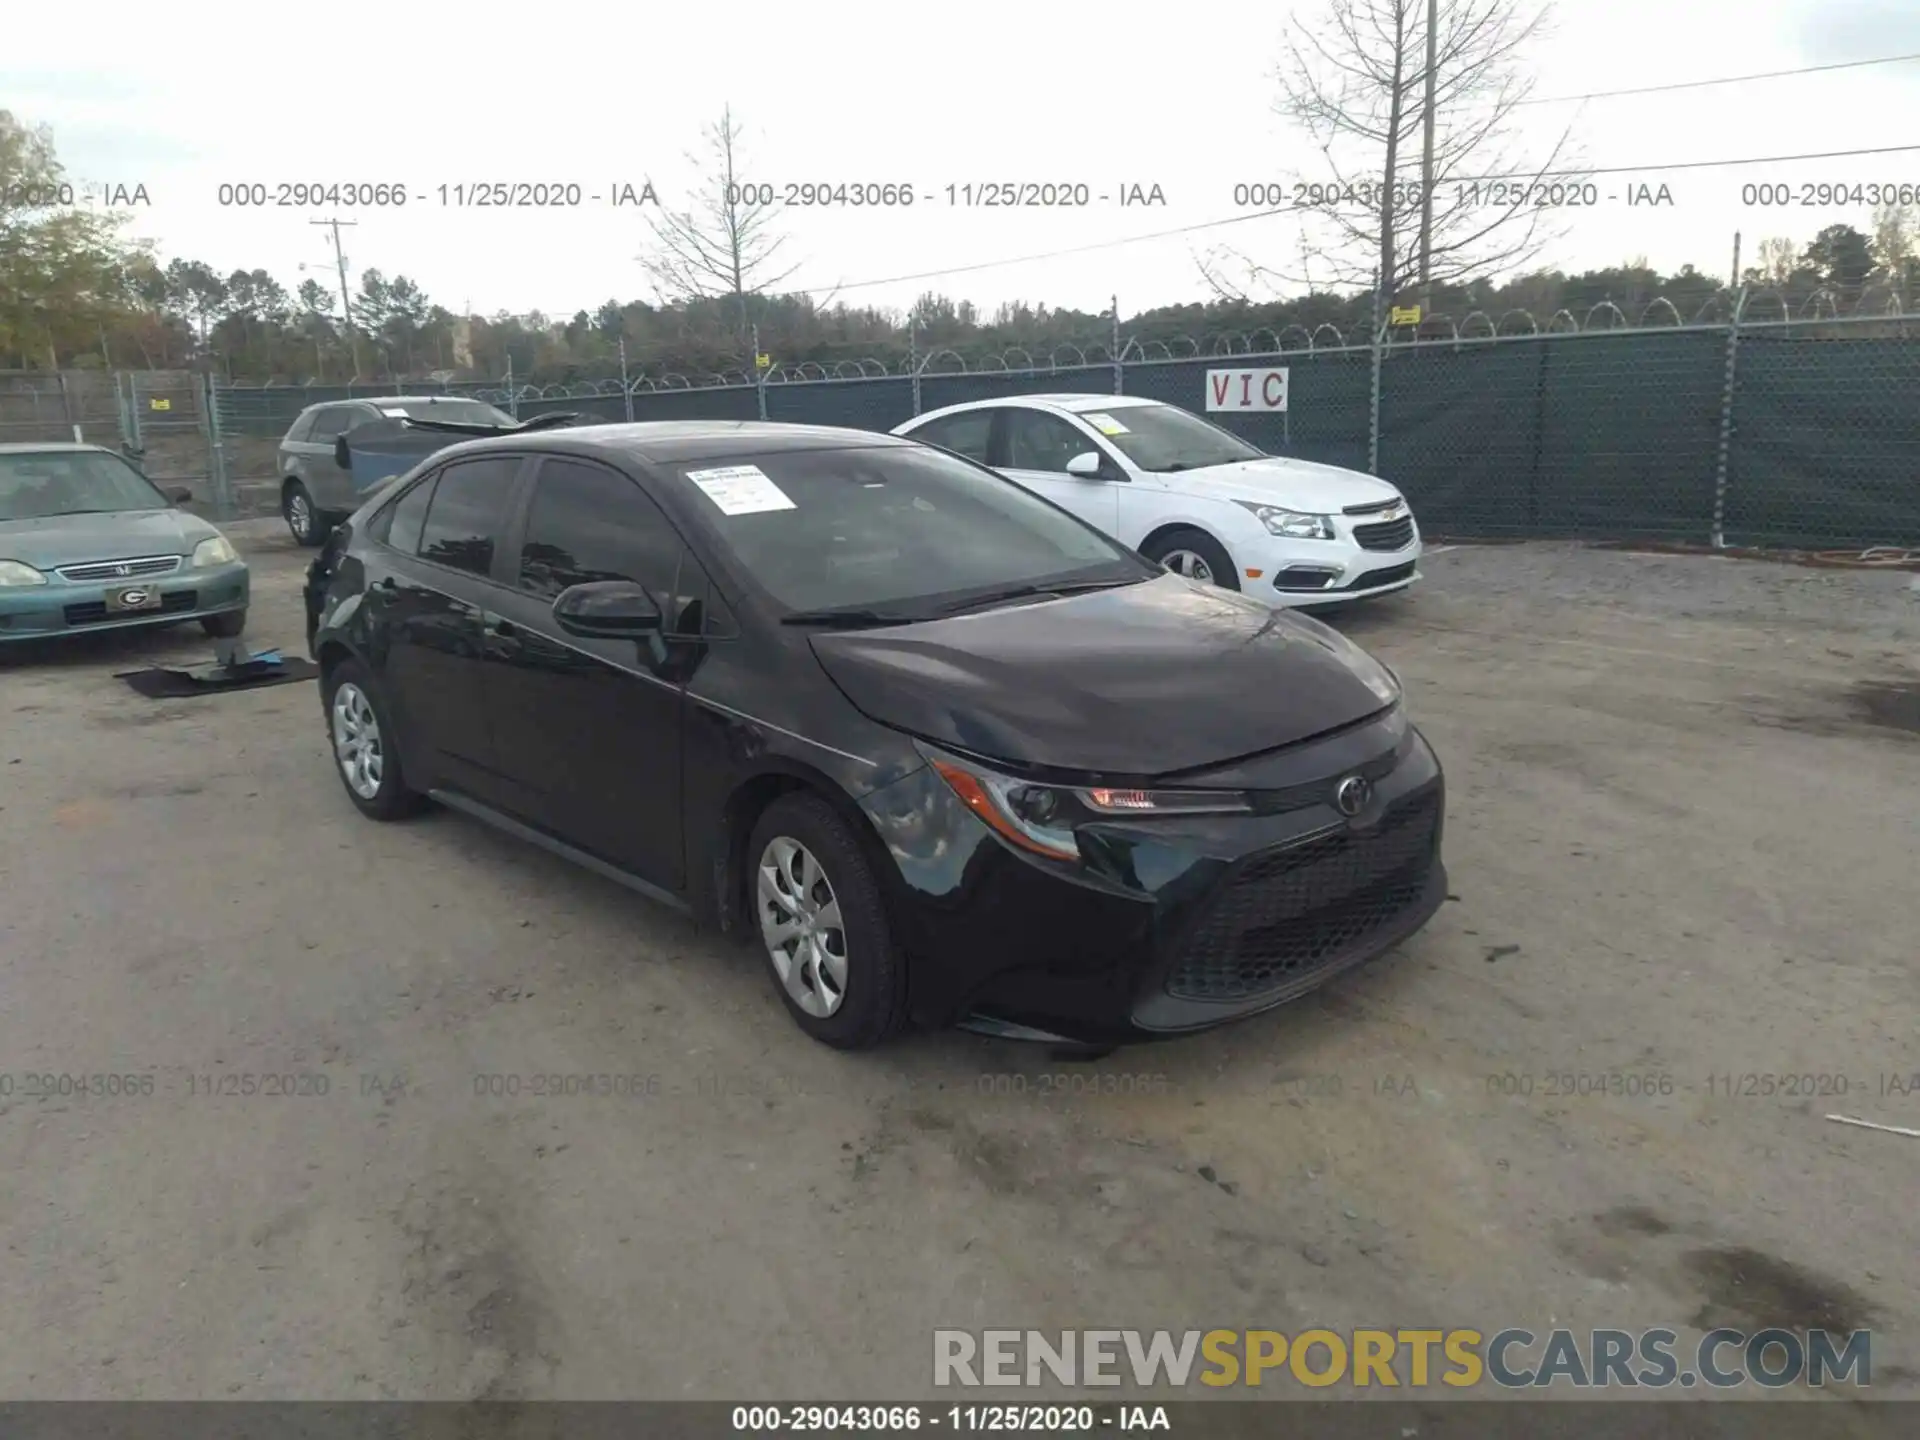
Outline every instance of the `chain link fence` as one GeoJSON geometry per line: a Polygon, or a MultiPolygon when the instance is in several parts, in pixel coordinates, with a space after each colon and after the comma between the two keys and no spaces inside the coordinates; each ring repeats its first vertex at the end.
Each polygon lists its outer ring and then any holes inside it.
{"type": "Polygon", "coordinates": [[[1100,347],[1059,346],[1045,358],[1017,350],[981,362],[942,350],[893,367],[876,360],[772,366],[758,379],[739,373],[577,381],[561,385],[417,381],[348,386],[234,386],[182,371],[0,376],[0,441],[84,439],[140,449],[156,482],[185,485],[216,514],[272,513],[278,506],[277,445],[298,413],[317,402],[432,393],[486,400],[519,417],[569,410],[590,423],[751,418],[886,431],[917,414],[964,401],[1058,391],[1147,396],[1202,413],[1268,452],[1382,474],[1410,496],[1429,535],[1466,539],[1548,538],[1820,549],[1920,548],[1920,317],[1884,314],[1791,316],[1778,306],[1758,320],[1746,305],[1688,322],[1653,305],[1631,325],[1623,314],[1556,318],[1545,327],[1517,313],[1354,337],[1331,328],[1122,344],[1118,361],[1100,347]],[[1208,411],[1209,375],[1222,370],[1287,373],[1285,409],[1208,411]]]}
{"type": "Polygon", "coordinates": [[[103,370],[43,373],[25,372],[0,372],[0,444],[77,440],[119,447],[123,439],[121,375],[103,370]]]}

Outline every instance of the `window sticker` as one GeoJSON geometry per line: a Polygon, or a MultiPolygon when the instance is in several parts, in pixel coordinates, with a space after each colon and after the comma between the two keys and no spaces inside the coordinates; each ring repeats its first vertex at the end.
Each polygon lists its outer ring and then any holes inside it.
{"type": "Polygon", "coordinates": [[[731,516],[796,509],[794,502],[756,465],[740,465],[687,472],[688,478],[708,496],[724,514],[731,516]]]}

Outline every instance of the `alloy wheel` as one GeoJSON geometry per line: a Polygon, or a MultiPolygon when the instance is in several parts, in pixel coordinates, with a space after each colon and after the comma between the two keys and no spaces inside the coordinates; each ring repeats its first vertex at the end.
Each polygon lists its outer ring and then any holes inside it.
{"type": "Polygon", "coordinates": [[[777,836],[768,842],[759,861],[757,890],[762,934],[777,975],[793,1003],[808,1015],[822,1019],[834,1014],[844,1001],[849,971],[847,940],[839,903],[822,865],[807,848],[788,836],[777,836]]]}
{"type": "Polygon", "coordinates": [[[309,538],[312,532],[313,520],[312,510],[306,495],[302,492],[297,490],[289,496],[287,504],[287,517],[290,528],[297,539],[303,542],[309,538]]]}
{"type": "Polygon", "coordinates": [[[378,795],[384,771],[383,741],[377,717],[366,694],[355,684],[348,682],[340,685],[334,696],[331,717],[331,730],[338,765],[349,788],[361,799],[371,801],[378,795]]]}
{"type": "Polygon", "coordinates": [[[1173,572],[1202,583],[1216,583],[1214,574],[1206,559],[1191,549],[1173,549],[1162,557],[1163,566],[1173,572]]]}

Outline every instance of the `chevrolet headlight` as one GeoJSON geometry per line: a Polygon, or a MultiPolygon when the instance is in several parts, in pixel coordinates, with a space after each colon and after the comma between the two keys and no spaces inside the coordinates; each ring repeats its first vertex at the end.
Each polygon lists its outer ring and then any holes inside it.
{"type": "Polygon", "coordinates": [[[972,761],[928,751],[929,760],[960,801],[1004,839],[1024,850],[1057,860],[1079,860],[1081,856],[1076,829],[1081,823],[1108,818],[1246,813],[1250,807],[1244,794],[1229,791],[1147,790],[1046,785],[1006,776],[972,761]]]}
{"type": "Polygon", "coordinates": [[[239,557],[235,549],[224,536],[215,535],[200,542],[194,550],[191,561],[192,568],[204,568],[238,562],[239,557]]]}
{"type": "Polygon", "coordinates": [[[11,560],[0,560],[0,587],[16,587],[42,585],[48,584],[47,576],[37,569],[22,562],[11,560]]]}
{"type": "Polygon", "coordinates": [[[1332,517],[1327,515],[1299,512],[1276,506],[1240,500],[1241,505],[1259,518],[1271,534],[1285,538],[1331,540],[1336,538],[1332,517]]]}

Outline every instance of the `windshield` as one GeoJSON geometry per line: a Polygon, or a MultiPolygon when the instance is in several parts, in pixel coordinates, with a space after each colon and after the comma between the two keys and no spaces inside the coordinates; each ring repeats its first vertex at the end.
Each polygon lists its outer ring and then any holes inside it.
{"type": "Polygon", "coordinates": [[[1094,423],[1108,441],[1143,471],[1161,473],[1202,468],[1264,458],[1261,451],[1237,437],[1191,413],[1169,405],[1122,406],[1100,415],[1094,423]]]}
{"type": "Polygon", "coordinates": [[[927,614],[968,595],[985,595],[1035,584],[1132,583],[1161,573],[1094,530],[1014,483],[957,458],[920,447],[890,446],[827,451],[794,451],[730,461],[700,461],[677,471],[705,496],[714,525],[756,583],[792,612],[860,608],[927,614]]]}
{"type": "Polygon", "coordinates": [[[468,424],[512,426],[517,423],[507,414],[484,402],[462,399],[404,400],[375,402],[385,416],[397,411],[412,419],[437,420],[468,424]]]}
{"type": "Polygon", "coordinates": [[[161,509],[169,502],[129,464],[109,453],[79,451],[0,454],[0,521],[42,518],[64,514],[161,509]]]}

